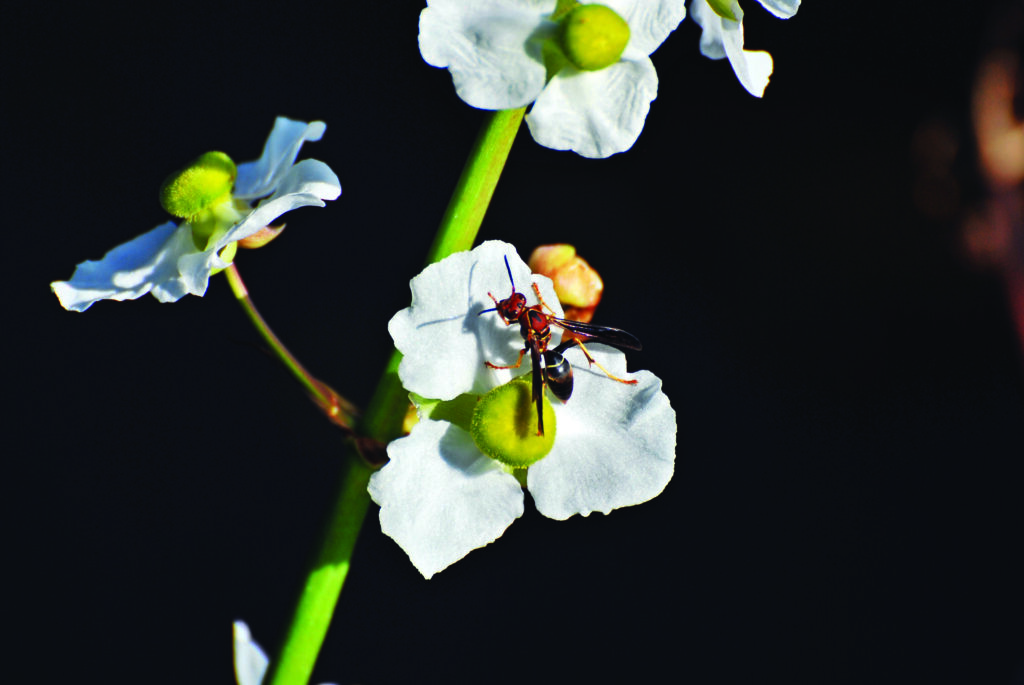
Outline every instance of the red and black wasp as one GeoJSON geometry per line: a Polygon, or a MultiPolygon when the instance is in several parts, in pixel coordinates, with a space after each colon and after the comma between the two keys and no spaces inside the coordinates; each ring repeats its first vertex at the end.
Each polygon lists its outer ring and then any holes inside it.
{"type": "Polygon", "coordinates": [[[543,394],[545,386],[549,387],[554,395],[564,402],[570,398],[573,390],[573,369],[563,355],[564,351],[573,346],[579,346],[589,363],[598,366],[610,379],[627,384],[635,384],[637,380],[628,380],[616,377],[596,362],[586,348],[584,342],[604,343],[621,349],[642,350],[642,345],[636,337],[624,330],[558,318],[544,301],[536,284],[533,288],[539,304],[527,306],[525,295],[516,291],[507,257],[505,263],[512,287],[512,295],[500,301],[488,292],[496,307],[483,310],[479,314],[496,311],[507,326],[518,322],[525,344],[514,365],[501,366],[485,362],[488,367],[495,369],[518,369],[527,351],[531,352],[532,377],[532,401],[537,405],[538,423],[538,435],[543,435],[543,394]],[[551,323],[567,331],[560,344],[553,348],[547,348],[551,338],[551,323]]]}

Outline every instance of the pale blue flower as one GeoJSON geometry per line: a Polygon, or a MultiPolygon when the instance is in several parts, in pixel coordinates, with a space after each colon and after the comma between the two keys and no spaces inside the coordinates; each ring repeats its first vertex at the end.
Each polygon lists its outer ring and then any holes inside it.
{"type": "Polygon", "coordinates": [[[649,57],[681,22],[686,15],[683,0],[603,0],[602,4],[612,9],[630,25],[630,39],[618,63],[596,71],[582,71],[567,63],[549,78],[542,51],[544,41],[553,39],[559,24],[550,20],[557,0],[428,0],[428,7],[421,12],[419,27],[419,47],[424,60],[431,66],[449,68],[458,96],[471,106],[489,110],[518,108],[534,103],[525,121],[537,143],[558,150],[572,150],[585,157],[602,158],[629,149],[639,136],[658,87],[657,73],[649,57]]]}
{"type": "MultiPolygon", "coordinates": [[[[597,361],[614,375],[639,381],[632,385],[609,380],[599,368],[590,368],[577,347],[564,352],[574,367],[575,388],[569,402],[551,401],[558,422],[552,451],[527,469],[526,486],[541,514],[561,521],[579,513],[584,516],[644,502],[661,493],[674,473],[676,418],[658,378],[646,370],[627,374],[625,355],[612,347],[587,345],[597,361]]],[[[484,363],[513,364],[523,343],[518,325],[506,326],[495,313],[478,314],[494,305],[487,292],[501,299],[512,291],[504,261],[507,256],[517,290],[527,295],[528,304],[537,303],[531,285],[536,281],[546,302],[561,315],[550,279],[531,273],[511,245],[491,240],[469,252],[458,253],[430,266],[411,281],[412,305],[393,316],[388,328],[404,358],[398,371],[404,387],[423,398],[449,400],[465,393],[481,394],[529,370],[529,356],[520,370],[490,369],[484,363]]],[[[494,541],[524,510],[524,493],[517,478],[503,465],[480,452],[468,431],[452,422],[423,418],[410,433],[388,445],[389,463],[371,477],[369,493],[380,506],[381,529],[401,546],[418,570],[428,578],[476,549],[494,541]]]]}
{"type": "MultiPolygon", "coordinates": [[[[712,59],[728,58],[739,80],[746,90],[757,97],[762,97],[773,70],[773,61],[769,53],[764,51],[749,51],[744,49],[743,12],[737,0],[718,0],[736,20],[730,19],[715,12],[706,0],[694,0],[689,7],[693,18],[703,29],[700,45],[701,53],[712,59]]],[[[763,7],[778,18],[787,19],[796,14],[802,0],[758,0],[763,7]]]]}
{"type": "Polygon", "coordinates": [[[173,302],[188,294],[201,296],[205,293],[211,273],[228,265],[219,255],[225,247],[255,233],[288,211],[303,206],[324,206],[324,200],[335,200],[342,191],[337,177],[324,162],[308,159],[294,163],[303,142],[320,140],[327,126],[322,122],[307,123],[278,117],[259,160],[238,165],[232,197],[250,209],[239,214],[238,220],[202,250],[197,248],[192,237],[192,228],[187,221],[177,225],[170,221],[110,251],[100,261],[86,261],[79,264],[70,280],[50,283],[62,306],[69,310],[83,311],[99,300],[119,300],[136,299],[149,292],[161,302],[173,302]],[[250,204],[264,197],[254,208],[250,204]]]}

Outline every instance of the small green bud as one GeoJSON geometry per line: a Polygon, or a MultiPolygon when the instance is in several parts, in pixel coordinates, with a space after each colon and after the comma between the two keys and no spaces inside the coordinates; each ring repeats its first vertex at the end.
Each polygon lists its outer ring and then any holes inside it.
{"type": "Polygon", "coordinates": [[[731,8],[731,0],[707,0],[708,4],[717,15],[721,17],[735,22],[737,19],[731,8]]]}
{"type": "Polygon", "coordinates": [[[186,168],[170,176],[161,187],[160,200],[164,209],[174,216],[189,220],[229,196],[235,180],[237,172],[235,164],[224,152],[208,152],[201,156],[186,168]]]}
{"type": "Polygon", "coordinates": [[[628,24],[613,10],[603,5],[596,4],[578,5],[563,18],[561,42],[564,53],[575,66],[582,70],[600,70],[618,62],[630,38],[630,30],[628,24]]]}
{"type": "Polygon", "coordinates": [[[544,436],[537,436],[537,413],[531,399],[531,388],[530,375],[513,380],[490,391],[477,403],[473,413],[470,431],[475,444],[486,455],[513,469],[523,469],[538,461],[548,454],[553,447],[556,431],[556,418],[550,403],[545,396],[542,400],[545,432],[544,436]]]}

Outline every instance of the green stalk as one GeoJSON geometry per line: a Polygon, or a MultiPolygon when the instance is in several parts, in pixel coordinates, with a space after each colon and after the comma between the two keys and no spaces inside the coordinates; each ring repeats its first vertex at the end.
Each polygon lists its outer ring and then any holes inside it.
{"type": "MultiPolygon", "coordinates": [[[[272,669],[265,682],[275,685],[307,685],[349,569],[352,552],[370,503],[367,487],[372,470],[350,450],[337,502],[331,516],[321,551],[305,583],[280,655],[271,665],[272,669]]],[[[525,112],[523,108],[489,113],[467,161],[428,254],[427,263],[435,262],[455,252],[471,249],[525,112]]],[[[378,385],[359,430],[360,434],[385,444],[399,436],[409,402],[407,393],[402,387],[397,374],[400,355],[396,350],[392,355],[378,385]]]]}
{"type": "MultiPolygon", "coordinates": [[[[472,248],[524,115],[525,107],[520,109],[489,112],[460,176],[424,264],[434,263],[454,253],[472,248]]],[[[387,366],[369,406],[365,426],[370,436],[397,436],[408,404],[408,394],[401,385],[397,372],[401,357],[397,350],[393,350],[387,366]]]]}
{"type": "Polygon", "coordinates": [[[235,264],[231,263],[224,271],[232,291],[250,320],[272,351],[306,390],[315,403],[322,409],[331,421],[348,430],[354,425],[356,410],[354,406],[310,374],[282,343],[262,317],[255,306],[235,264]]]}
{"type": "Polygon", "coordinates": [[[285,365],[286,367],[316,400],[326,402],[327,398],[322,394],[314,379],[302,365],[287,349],[266,323],[256,308],[238,271],[236,266],[233,262],[224,271],[232,291],[250,320],[272,350],[285,365]]]}
{"type": "Polygon", "coordinates": [[[426,264],[434,263],[453,253],[471,249],[503,169],[510,150],[525,113],[525,108],[490,112],[468,158],[427,256],[426,264]]]}

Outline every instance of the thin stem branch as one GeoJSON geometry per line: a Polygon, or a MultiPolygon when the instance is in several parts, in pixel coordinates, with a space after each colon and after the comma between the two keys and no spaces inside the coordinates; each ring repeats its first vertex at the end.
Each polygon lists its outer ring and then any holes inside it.
{"type": "Polygon", "coordinates": [[[325,411],[331,421],[349,430],[354,422],[354,416],[357,412],[354,406],[308,372],[305,368],[284,345],[262,317],[252,301],[236,266],[233,262],[225,270],[229,285],[239,303],[254,326],[269,346],[271,350],[306,390],[315,403],[325,411]]]}

